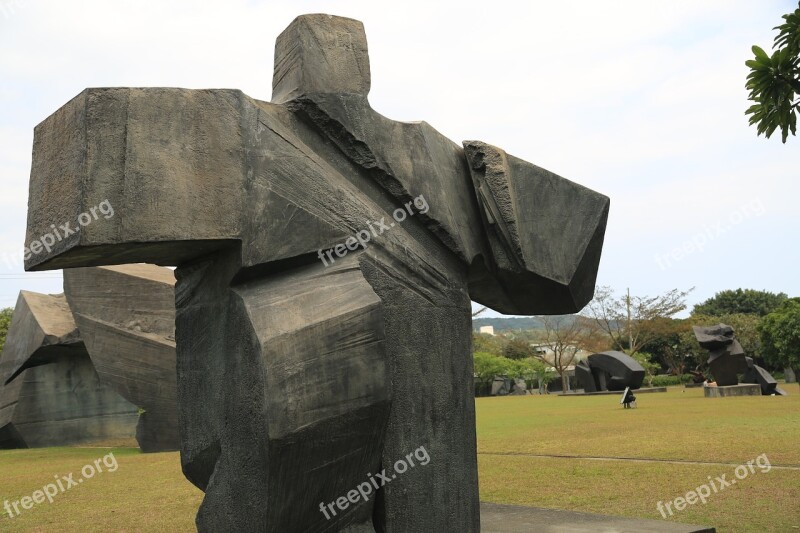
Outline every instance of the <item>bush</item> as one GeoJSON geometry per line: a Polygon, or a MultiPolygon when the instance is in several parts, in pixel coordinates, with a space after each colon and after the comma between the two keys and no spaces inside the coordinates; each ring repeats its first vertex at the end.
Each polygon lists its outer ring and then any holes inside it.
{"type": "Polygon", "coordinates": [[[659,375],[653,376],[652,381],[652,386],[657,387],[674,386],[692,382],[692,375],[690,374],[678,375],[680,376],[672,375],[659,375]]]}

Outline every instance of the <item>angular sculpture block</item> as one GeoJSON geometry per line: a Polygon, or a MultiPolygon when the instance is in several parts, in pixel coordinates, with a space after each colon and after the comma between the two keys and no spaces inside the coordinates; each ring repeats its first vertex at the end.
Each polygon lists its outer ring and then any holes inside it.
{"type": "Polygon", "coordinates": [[[0,426],[27,420],[47,421],[51,425],[65,417],[69,428],[45,438],[10,439],[10,446],[41,445],[53,446],[130,437],[134,432],[141,449],[146,452],[174,450],[179,448],[174,331],[174,276],[171,270],[150,265],[126,265],[113,267],[71,269],[64,272],[65,295],[51,297],[22,291],[0,365],[0,373],[8,383],[0,392],[5,418],[0,418],[0,426]]]}
{"type": "Polygon", "coordinates": [[[693,326],[693,330],[699,344],[710,352],[708,362],[712,374],[718,386],[728,386],[738,384],[738,374],[742,374],[748,370],[744,351],[739,343],[735,340],[732,327],[722,324],[710,327],[693,326]]]}
{"type": "Polygon", "coordinates": [[[505,313],[520,312],[548,301],[548,314],[573,313],[593,297],[595,282],[594,269],[599,261],[608,211],[607,199],[588,189],[505,153],[500,149],[478,141],[466,141],[464,147],[486,232],[495,262],[495,274],[471,283],[470,292],[482,297],[485,305],[505,313]],[[536,272],[542,279],[532,284],[529,272],[536,272]],[[520,225],[539,228],[536,232],[520,231],[520,225]],[[502,288],[512,286],[525,290],[506,291],[502,288]],[[551,235],[560,235],[554,240],[551,235]]]}
{"type": "Polygon", "coordinates": [[[25,267],[34,270],[139,262],[177,266],[175,291],[179,421],[184,474],[207,494],[196,520],[199,531],[477,531],[479,527],[472,360],[470,353],[470,297],[506,313],[573,313],[591,300],[610,200],[477,140],[458,146],[425,123],[397,123],[372,110],[367,99],[370,83],[366,38],[361,22],[327,15],[303,15],[277,38],[272,103],[256,100],[232,90],[194,91],[179,89],[90,89],[36,127],[27,239],[36,239],[60,218],[70,220],[106,199],[114,206],[114,217],[95,221],[49,251],[31,256],[25,267]],[[431,463],[399,474],[362,501],[329,507],[378,471],[391,473],[396,462],[424,446],[431,463]]]}
{"type": "Polygon", "coordinates": [[[17,448],[61,446],[129,438],[133,436],[138,415],[136,406],[128,402],[100,380],[90,360],[63,295],[51,296],[21,291],[0,361],[0,448],[17,448]]]}
{"type": "Polygon", "coordinates": [[[771,374],[763,368],[754,364],[753,358],[746,357],[748,369],[745,373],[742,379],[742,383],[749,384],[756,383],[761,387],[761,391],[763,395],[787,395],[786,391],[777,386],[777,382],[771,374]]]}
{"type": "Polygon", "coordinates": [[[635,360],[623,352],[613,351],[608,351],[593,354],[576,364],[576,377],[580,386],[587,392],[612,391],[624,391],[628,386],[632,389],[640,389],[645,375],[645,369],[635,360]]]}
{"type": "Polygon", "coordinates": [[[177,450],[180,445],[177,401],[174,291],[175,277],[170,269],[147,265],[133,265],[109,267],[65,269],[64,274],[64,287],[66,298],[89,354],[101,380],[130,402],[143,410],[139,418],[136,435],[140,448],[146,452],[177,450]]]}
{"type": "MultiPolygon", "coordinates": [[[[739,375],[743,373],[742,384],[760,384],[762,395],[786,395],[785,391],[777,387],[777,382],[766,370],[754,364],[753,359],[746,356],[741,344],[735,339],[733,328],[724,324],[707,327],[693,326],[694,333],[700,345],[710,351],[708,362],[712,374],[718,387],[731,387],[739,385],[739,375]]],[[[716,391],[706,391],[706,396],[750,395],[749,388],[739,387],[722,392],[716,391]]]]}

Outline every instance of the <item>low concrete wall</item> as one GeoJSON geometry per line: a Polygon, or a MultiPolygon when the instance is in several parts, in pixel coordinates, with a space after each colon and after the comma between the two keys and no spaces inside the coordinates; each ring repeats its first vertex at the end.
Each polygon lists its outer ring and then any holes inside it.
{"type": "Polygon", "coordinates": [[[761,396],[762,394],[760,385],[756,384],[740,384],[738,385],[710,387],[705,387],[704,392],[705,397],[718,397],[741,396],[761,396]]]}

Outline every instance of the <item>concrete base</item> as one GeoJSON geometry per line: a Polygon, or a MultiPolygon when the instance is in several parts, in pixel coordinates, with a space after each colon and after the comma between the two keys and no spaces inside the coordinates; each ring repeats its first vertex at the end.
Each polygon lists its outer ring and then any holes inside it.
{"type": "Polygon", "coordinates": [[[664,520],[656,520],[634,519],[611,516],[542,508],[495,504],[481,502],[481,532],[486,533],[528,533],[532,532],[547,533],[715,533],[716,529],[712,527],[682,524],[664,520]]]}
{"type": "Polygon", "coordinates": [[[744,396],[761,396],[762,394],[760,385],[756,384],[740,384],[729,386],[705,387],[704,390],[704,394],[706,398],[715,397],[744,396]]]}
{"type": "MultiPolygon", "coordinates": [[[[565,393],[559,394],[559,396],[580,396],[603,395],[614,395],[621,396],[624,391],[608,391],[586,392],[581,390],[577,391],[572,391],[565,393]]],[[[653,387],[651,388],[644,388],[633,390],[634,395],[642,393],[667,392],[667,387],[653,387]]]]}

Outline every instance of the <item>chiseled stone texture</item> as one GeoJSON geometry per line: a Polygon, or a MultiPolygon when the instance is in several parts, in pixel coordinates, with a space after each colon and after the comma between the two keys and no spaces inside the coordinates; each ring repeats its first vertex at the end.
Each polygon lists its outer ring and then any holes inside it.
{"type": "Polygon", "coordinates": [[[186,477],[207,493],[196,520],[199,531],[479,531],[470,298],[509,314],[573,313],[591,300],[610,200],[478,140],[456,145],[425,122],[401,123],[382,116],[369,106],[370,71],[366,37],[361,22],[328,15],[299,16],[277,40],[272,102],[259,101],[234,90],[194,90],[154,88],[87,89],[36,128],[28,221],[28,240],[108,199],[116,215],[95,222],[25,263],[30,270],[143,262],[177,266],[175,288],[178,404],[182,463],[186,477]],[[423,445],[431,462],[400,474],[366,501],[354,502],[327,521],[318,504],[332,502],[423,445]],[[322,263],[323,253],[381,221],[388,229],[322,263]],[[409,209],[403,221],[392,216],[409,209]]]}
{"type": "Polygon", "coordinates": [[[177,450],[180,442],[177,404],[174,289],[175,280],[173,270],[152,265],[135,264],[118,266],[68,269],[64,270],[64,288],[66,297],[89,355],[102,381],[142,411],[135,434],[140,447],[145,452],[177,450]]]}
{"type": "Polygon", "coordinates": [[[10,328],[0,361],[0,448],[26,448],[70,445],[131,438],[134,434],[138,416],[136,406],[128,402],[100,380],[86,351],[63,295],[52,296],[22,291],[19,296],[10,328]]]}

